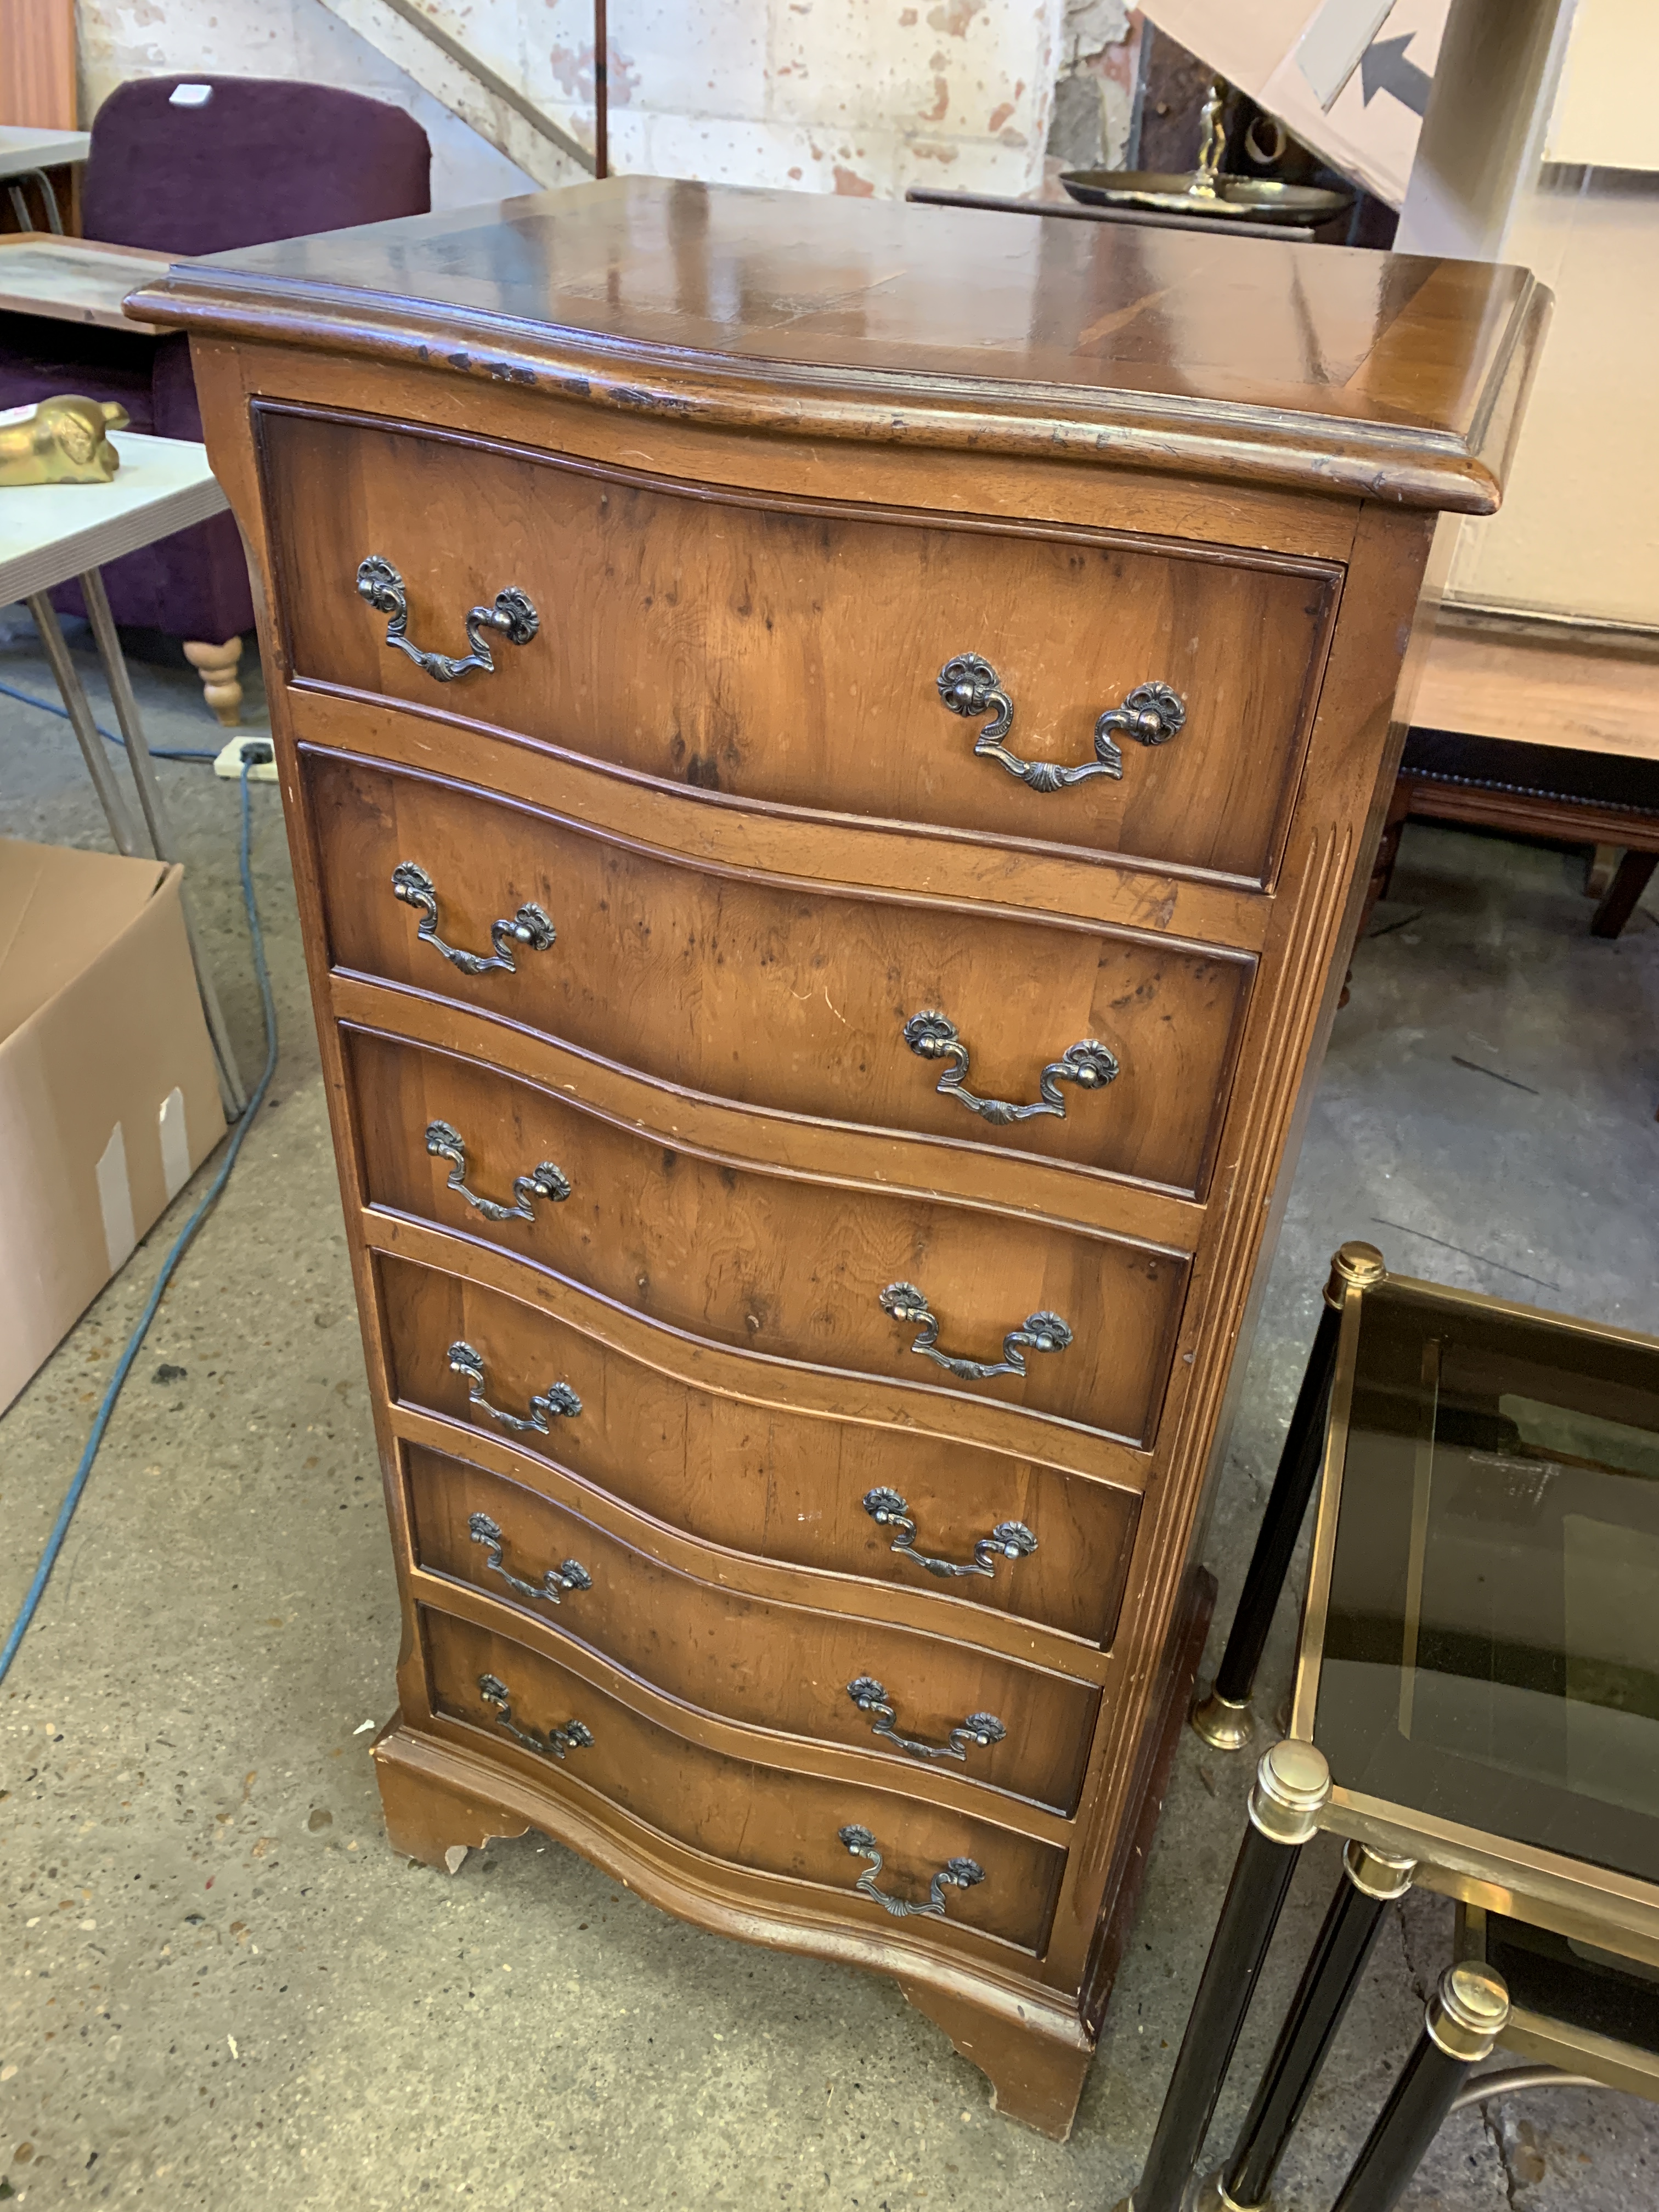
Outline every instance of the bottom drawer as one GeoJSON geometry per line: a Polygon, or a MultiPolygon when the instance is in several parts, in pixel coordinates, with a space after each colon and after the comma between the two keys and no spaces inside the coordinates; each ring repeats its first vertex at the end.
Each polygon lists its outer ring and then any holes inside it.
{"type": "Polygon", "coordinates": [[[689,1741],[526,1647],[427,1607],[420,1616],[434,1711],[486,1733],[516,1770],[538,1770],[560,1795],[590,1790],[669,1838],[744,1870],[804,1881],[843,1893],[848,1918],[880,1924],[890,1917],[880,1900],[856,1889],[859,1879],[870,1876],[888,1897],[918,1905],[935,1894],[935,1878],[953,1862],[971,1861],[983,1878],[937,1885],[944,1917],[1038,1954],[1046,1941],[1066,1854],[1035,1838],[878,1787],[760,1765],[689,1741]],[[841,1839],[846,1827],[863,1829],[884,1862],[878,1872],[841,1839]]]}

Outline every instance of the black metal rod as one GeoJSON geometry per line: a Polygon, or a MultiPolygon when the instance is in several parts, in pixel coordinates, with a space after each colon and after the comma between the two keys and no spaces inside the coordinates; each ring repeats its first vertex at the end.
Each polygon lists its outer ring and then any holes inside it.
{"type": "Polygon", "coordinates": [[[1397,2081],[1387,2103],[1349,2173],[1333,2212],[1392,2212],[1413,2177],[1468,2075],[1473,2061],[1453,2057],[1437,2045],[1425,2028],[1397,2081]]]}
{"type": "Polygon", "coordinates": [[[1249,1702],[1255,1679],[1320,1469],[1341,1315],[1328,1302],[1322,1305],[1319,1324],[1282,1450],[1276,1474],[1215,1682],[1215,1694],[1230,1705],[1243,1706],[1249,1702]]]}
{"type": "Polygon", "coordinates": [[[1387,1900],[1364,1893],[1344,1874],[1222,2179],[1228,2199],[1238,2208],[1256,2208],[1267,2203],[1271,2184],[1363,1972],[1381,1923],[1387,1900]]]}
{"type": "Polygon", "coordinates": [[[1141,2177],[1129,2200],[1134,2212],[1178,2212],[1198,2160],[1302,1847],[1275,1842],[1252,1823],[1244,1836],[1141,2177]]]}

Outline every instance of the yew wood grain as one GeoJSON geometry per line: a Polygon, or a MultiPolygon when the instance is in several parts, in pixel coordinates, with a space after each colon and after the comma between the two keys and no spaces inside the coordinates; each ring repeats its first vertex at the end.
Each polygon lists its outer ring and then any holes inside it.
{"type": "Polygon", "coordinates": [[[751,504],[485,444],[258,408],[266,506],[276,518],[288,663],[295,678],[436,706],[443,688],[385,642],[386,623],[346,584],[369,556],[388,559],[407,585],[410,635],[429,650],[457,653],[465,612],[514,586],[546,615],[542,633],[524,647],[495,646],[495,672],[467,677],[474,715],[674,785],[779,803],[1188,864],[1247,883],[1270,877],[1316,691],[1341,575],[1335,567],[1089,534],[1019,534],[1004,526],[751,504]],[[1123,771],[1049,793],[1033,790],[972,746],[994,710],[966,721],[945,708],[936,682],[946,662],[969,653],[992,663],[1015,705],[1008,745],[1024,758],[1073,764],[1093,760],[1096,718],[1149,681],[1170,684],[1185,702],[1186,724],[1166,744],[1122,741],[1123,771]],[[442,512],[446,527],[409,530],[409,518],[442,512]],[[446,505],[464,481],[465,507],[446,505]]]}
{"type": "Polygon", "coordinates": [[[1139,1506],[1135,1494],[1019,1456],[860,1420],[755,1403],[645,1368],[532,1307],[458,1275],[381,1255],[378,1265],[392,1394],[398,1403],[484,1431],[513,1446],[513,1480],[534,1486],[551,1466],[648,1516],[647,1530],[629,1533],[641,1549],[652,1522],[738,1553],[921,1590],[962,1635],[968,1607],[1042,1623],[1095,1644],[1110,1644],[1139,1506]],[[475,1409],[447,1353],[457,1340],[473,1344],[493,1376],[568,1378],[593,1418],[561,1420],[548,1433],[506,1437],[475,1409]],[[862,1502],[877,1487],[896,1489],[916,1523],[915,1552],[963,1565],[974,1561],[975,1543],[1004,1521],[1024,1523],[1036,1540],[1030,1556],[997,1561],[991,1574],[941,1578],[893,1548],[894,1531],[876,1522],[862,1502]]]}
{"type": "Polygon", "coordinates": [[[929,1746],[938,1757],[920,1771],[958,1775],[1068,1814],[1073,1809],[1099,1698],[1095,1687],[936,1638],[730,1592],[672,1570],[533,1492],[467,1462],[416,1448],[408,1455],[417,1563],[502,1600],[681,1703],[750,1725],[846,1745],[915,1765],[918,1759],[882,1735],[848,1693],[850,1682],[871,1676],[887,1691],[896,1734],[929,1746]],[[514,1589],[501,1571],[536,1589],[574,1558],[591,1579],[550,1599],[514,1589]],[[969,1741],[951,1758],[951,1733],[971,1715],[990,1713],[1007,1733],[989,1745],[969,1741]],[[501,1545],[480,1543],[471,1532],[472,1516],[482,1512],[500,1533],[501,1545]]]}
{"type": "Polygon", "coordinates": [[[859,1192],[762,1173],[654,1143],[583,1108],[476,1062],[368,1033],[351,1032],[346,1049],[363,1103],[361,1139],[369,1203],[493,1243],[657,1323],[769,1358],[886,1376],[1075,1421],[1139,1446],[1150,1445],[1162,1404],[1188,1265],[1186,1256],[983,1210],[859,1192]],[[1025,1352],[1026,1372],[963,1381],[910,1350],[919,1328],[884,1311],[880,1293],[896,1280],[921,1288],[939,1320],[941,1351],[988,1363],[1001,1359],[1005,1336],[1036,1313],[1059,1313],[1073,1333],[1064,1349],[1025,1352]],[[532,1219],[489,1220],[449,1186],[450,1160],[429,1153],[423,1132],[441,1121],[464,1139],[471,1188],[510,1206],[514,1182],[548,1161],[570,1182],[568,1200],[534,1201],[532,1219]]]}
{"type": "Polygon", "coordinates": [[[428,778],[316,753],[307,758],[326,889],[331,952],[337,968],[450,997],[692,1091],[785,1112],[1037,1155],[1199,1197],[1207,1180],[1255,963],[1247,957],[1132,935],[995,921],[943,907],[829,897],[808,884],[780,885],[694,867],[428,778]],[[907,1019],[929,1009],[947,1014],[971,1052],[968,1086],[981,1097],[1036,1104],[1042,1071],[1081,1040],[1105,1043],[1120,1072],[1098,1091],[1059,1085],[1066,1110],[998,1127],[937,1088],[945,1063],[920,1057],[903,1041],[907,1019]],[[518,952],[516,970],[469,976],[416,934],[420,915],[392,894],[393,869],[411,860],[434,881],[446,941],[488,954],[492,924],[531,901],[553,919],[559,936],[549,949],[518,952]]]}
{"type": "Polygon", "coordinates": [[[971,1856],[984,1869],[985,1881],[947,1893],[949,1920],[1035,1953],[1042,1951],[1065,1854],[1048,1844],[872,1783],[869,1787],[733,1758],[677,1735],[522,1644],[427,1606],[419,1615],[434,1712],[488,1737],[500,1762],[559,1794],[595,1792],[676,1840],[736,1866],[823,1885],[850,1895],[849,1911],[878,1915],[884,1909],[854,1890],[866,1863],[852,1856],[838,1838],[841,1826],[860,1824],[874,1835],[886,1861],[880,1879],[891,1894],[924,1902],[933,1874],[953,1856],[971,1856]],[[486,1674],[506,1685],[518,1725],[544,1733],[580,1719],[594,1740],[561,1759],[523,1747],[505,1732],[478,1686],[486,1674]]]}

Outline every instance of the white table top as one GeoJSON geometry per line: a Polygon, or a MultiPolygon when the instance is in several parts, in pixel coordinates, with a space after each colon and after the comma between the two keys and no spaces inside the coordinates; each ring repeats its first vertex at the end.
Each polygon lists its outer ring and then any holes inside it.
{"type": "Polygon", "coordinates": [[[86,161],[90,147],[90,134],[80,131],[45,130],[32,126],[0,126],[0,179],[86,161]]]}
{"type": "Polygon", "coordinates": [[[229,503],[209,466],[204,446],[124,431],[112,439],[123,465],[109,484],[40,485],[0,489],[0,605],[7,605],[46,589],[227,508],[229,503]]]}

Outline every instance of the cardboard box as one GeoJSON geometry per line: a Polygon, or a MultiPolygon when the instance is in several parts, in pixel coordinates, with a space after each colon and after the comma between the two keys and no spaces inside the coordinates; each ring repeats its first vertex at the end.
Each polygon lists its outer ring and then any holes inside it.
{"type": "Polygon", "coordinates": [[[0,1411],[9,1405],[225,1133],[214,1061],[195,982],[180,903],[181,866],[0,839],[0,1411]]]}

